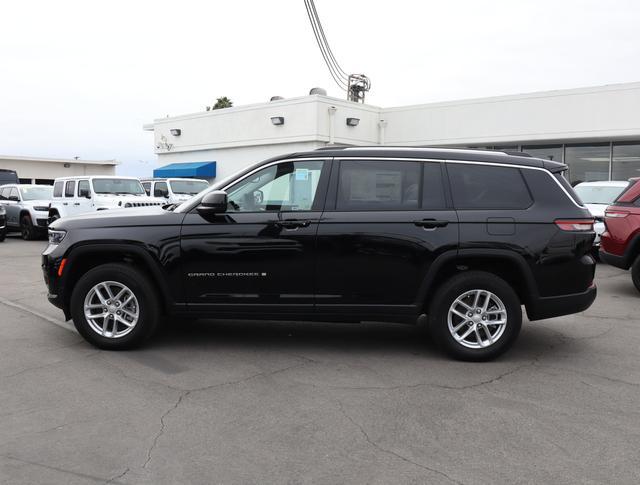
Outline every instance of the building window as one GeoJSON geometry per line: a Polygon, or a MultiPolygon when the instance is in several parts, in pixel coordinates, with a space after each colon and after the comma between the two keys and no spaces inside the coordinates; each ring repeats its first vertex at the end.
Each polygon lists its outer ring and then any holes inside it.
{"type": "Polygon", "coordinates": [[[629,143],[614,143],[612,151],[613,156],[612,165],[612,180],[618,180],[625,181],[630,178],[640,176],[640,142],[631,142],[629,143]]]}
{"type": "Polygon", "coordinates": [[[604,144],[580,145],[566,145],[565,152],[565,162],[569,167],[569,177],[573,185],[580,182],[609,180],[610,152],[610,143],[604,144]]]}
{"type": "Polygon", "coordinates": [[[523,146],[521,151],[528,153],[533,157],[546,159],[559,162],[563,161],[563,145],[530,145],[528,146],[523,146]]]}

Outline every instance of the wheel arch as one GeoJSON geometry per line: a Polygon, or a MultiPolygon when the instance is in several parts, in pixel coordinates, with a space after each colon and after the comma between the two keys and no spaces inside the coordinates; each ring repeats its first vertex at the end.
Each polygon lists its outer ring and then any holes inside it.
{"type": "Polygon", "coordinates": [[[159,262],[147,251],[143,248],[135,245],[113,244],[104,243],[95,245],[84,245],[73,248],[65,255],[67,262],[65,266],[64,278],[61,282],[63,287],[63,310],[67,316],[69,313],[72,292],[80,278],[88,271],[103,264],[114,263],[124,263],[129,264],[144,272],[148,277],[160,299],[160,307],[164,313],[169,313],[174,301],[159,262]]]}
{"type": "Polygon", "coordinates": [[[439,284],[458,273],[471,270],[482,271],[493,274],[501,278],[513,287],[521,302],[528,308],[538,299],[538,290],[530,268],[523,256],[512,251],[496,249],[480,249],[465,249],[450,251],[441,255],[433,262],[428,273],[421,284],[418,294],[418,304],[423,313],[428,313],[434,295],[439,284]]]}

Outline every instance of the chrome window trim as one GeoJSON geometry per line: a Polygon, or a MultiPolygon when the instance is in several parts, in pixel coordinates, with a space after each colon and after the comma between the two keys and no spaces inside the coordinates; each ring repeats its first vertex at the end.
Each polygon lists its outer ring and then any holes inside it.
{"type": "MultiPolygon", "coordinates": [[[[335,156],[328,157],[287,158],[271,162],[260,166],[245,175],[241,178],[235,180],[222,187],[215,189],[225,191],[230,187],[249,177],[258,171],[280,163],[300,161],[327,161],[331,159],[339,160],[390,161],[404,161],[433,162],[444,163],[480,165],[503,167],[541,171],[548,175],[561,190],[573,205],[581,209],[585,209],[585,205],[579,205],[550,171],[544,168],[497,162],[491,162],[467,160],[459,160],[439,159],[415,157],[414,158],[404,157],[377,157],[355,156],[335,156]]],[[[176,210],[177,213],[187,213],[197,206],[201,199],[181,210],[176,210]]],[[[486,154],[488,152],[484,151],[482,153],[486,154]]],[[[418,147],[414,150],[420,150],[418,147]]]]}

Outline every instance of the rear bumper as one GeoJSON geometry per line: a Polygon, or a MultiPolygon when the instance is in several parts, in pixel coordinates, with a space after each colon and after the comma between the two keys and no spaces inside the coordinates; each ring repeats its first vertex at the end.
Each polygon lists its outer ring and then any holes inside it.
{"type": "Polygon", "coordinates": [[[529,320],[539,320],[577,313],[588,309],[594,301],[597,295],[597,289],[594,282],[585,292],[560,296],[546,297],[541,297],[530,304],[527,308],[527,313],[529,320]]]}
{"type": "Polygon", "coordinates": [[[617,255],[607,252],[601,248],[599,252],[599,255],[602,261],[612,266],[627,270],[629,269],[632,263],[631,259],[626,253],[622,255],[617,255]]]}

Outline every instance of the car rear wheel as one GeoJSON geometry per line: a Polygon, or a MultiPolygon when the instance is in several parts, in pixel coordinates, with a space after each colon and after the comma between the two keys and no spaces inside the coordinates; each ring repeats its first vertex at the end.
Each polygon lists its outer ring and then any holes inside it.
{"type": "Polygon", "coordinates": [[[31,219],[30,215],[24,215],[21,219],[20,227],[22,239],[27,240],[33,240],[36,236],[36,232],[31,219]]]}
{"type": "Polygon", "coordinates": [[[445,282],[437,292],[431,304],[429,315],[429,330],[446,353],[458,359],[472,361],[481,361],[493,359],[503,353],[511,347],[520,332],[522,320],[521,304],[515,291],[502,279],[490,273],[478,271],[468,271],[457,275],[445,282]]]}
{"type": "Polygon", "coordinates": [[[3,242],[5,240],[6,236],[6,227],[2,229],[0,229],[0,242],[3,242]]]}
{"type": "Polygon", "coordinates": [[[636,259],[631,268],[632,281],[638,291],[640,291],[640,254],[636,259]]]}
{"type": "Polygon", "coordinates": [[[109,350],[121,350],[138,346],[155,331],[159,317],[157,298],[153,285],[143,273],[129,266],[117,262],[96,267],[85,274],[78,282],[73,291],[71,302],[71,312],[74,324],[79,333],[89,342],[99,348],[109,350]]]}

